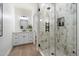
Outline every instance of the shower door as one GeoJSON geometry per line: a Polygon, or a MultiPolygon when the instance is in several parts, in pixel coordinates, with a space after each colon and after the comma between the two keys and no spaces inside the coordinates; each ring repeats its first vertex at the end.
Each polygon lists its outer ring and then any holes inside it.
{"type": "Polygon", "coordinates": [[[49,8],[46,7],[50,5],[51,4],[39,4],[39,10],[38,8],[39,13],[40,23],[40,36],[38,44],[39,43],[38,45],[43,54],[48,56],[49,54],[49,43],[50,37],[49,39],[50,26],[50,22],[49,24],[50,19],[50,15],[49,14],[50,10],[49,9],[51,8],[47,7],[49,8]]]}
{"type": "Polygon", "coordinates": [[[71,55],[75,56],[77,52],[76,51],[76,47],[77,49],[76,44],[76,4],[72,4],[74,3],[70,4],[66,3],[67,4],[58,4],[54,5],[57,6],[55,8],[56,12],[55,10],[56,16],[55,14],[56,18],[55,24],[56,22],[55,26],[56,24],[55,28],[56,27],[55,33],[56,37],[55,35],[56,44],[55,42],[56,46],[55,44],[56,48],[56,55],[62,55],[60,56],[70,55],[71,57],[71,55]]]}
{"type": "Polygon", "coordinates": [[[54,8],[55,4],[51,3],[53,4],[47,3],[49,4],[45,3],[47,4],[39,4],[39,9],[40,7],[39,11],[40,23],[40,37],[38,46],[39,46],[44,55],[46,55],[50,56],[48,55],[52,56],[56,55],[55,52],[55,40],[54,33],[55,27],[54,22],[55,24],[55,20],[54,17],[55,19],[54,15],[55,17],[54,12],[55,6],[54,8]]]}

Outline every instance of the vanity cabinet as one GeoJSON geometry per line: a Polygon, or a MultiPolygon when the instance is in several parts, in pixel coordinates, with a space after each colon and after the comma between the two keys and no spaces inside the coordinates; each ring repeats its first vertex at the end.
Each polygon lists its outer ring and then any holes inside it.
{"type": "Polygon", "coordinates": [[[13,45],[16,46],[14,45],[19,45],[23,44],[32,43],[34,39],[34,33],[32,32],[16,32],[18,33],[13,33],[13,45]]]}

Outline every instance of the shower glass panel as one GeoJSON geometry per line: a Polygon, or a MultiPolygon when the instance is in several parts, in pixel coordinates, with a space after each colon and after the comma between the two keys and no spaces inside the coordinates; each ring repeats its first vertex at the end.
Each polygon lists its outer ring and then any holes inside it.
{"type": "Polygon", "coordinates": [[[39,46],[43,54],[48,55],[49,55],[49,50],[50,52],[49,48],[50,34],[50,4],[39,4],[39,7],[40,11],[39,9],[40,22],[40,37],[38,46],[39,46]]]}
{"type": "Polygon", "coordinates": [[[76,45],[77,47],[76,43],[77,45],[76,40],[77,42],[76,35],[76,15],[77,17],[76,12],[77,12],[76,9],[77,9],[76,6],[78,6],[74,3],[67,3],[63,4],[59,3],[55,4],[56,3],[48,3],[43,4],[39,4],[39,10],[38,8],[40,21],[39,24],[40,22],[40,33],[39,31],[40,37],[38,41],[38,45],[41,51],[44,55],[51,56],[57,55],[61,56],[70,55],[68,56],[73,56],[77,55],[77,49],[76,45]]]}
{"type": "Polygon", "coordinates": [[[65,3],[67,4],[56,4],[56,23],[55,21],[56,25],[56,37],[55,35],[56,39],[56,44],[55,42],[56,46],[56,55],[74,55],[72,56],[76,55],[76,4],[70,3],[72,4],[65,3]]]}
{"type": "Polygon", "coordinates": [[[55,33],[54,35],[55,31],[55,5],[56,4],[52,3],[50,5],[50,13],[49,11],[50,17],[49,15],[50,19],[50,28],[49,37],[48,41],[49,43],[48,47],[49,45],[49,55],[51,56],[55,56],[56,55],[55,50],[56,52],[55,47],[55,33]]]}

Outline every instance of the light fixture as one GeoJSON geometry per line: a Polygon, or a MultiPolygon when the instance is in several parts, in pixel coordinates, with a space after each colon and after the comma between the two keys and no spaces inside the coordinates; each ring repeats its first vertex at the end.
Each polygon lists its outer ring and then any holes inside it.
{"type": "Polygon", "coordinates": [[[22,16],[19,18],[23,20],[28,20],[29,18],[30,17],[22,16]]]}

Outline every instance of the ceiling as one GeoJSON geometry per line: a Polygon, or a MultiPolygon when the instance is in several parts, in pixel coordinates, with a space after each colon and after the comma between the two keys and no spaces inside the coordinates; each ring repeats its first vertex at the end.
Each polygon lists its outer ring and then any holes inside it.
{"type": "Polygon", "coordinates": [[[28,10],[30,10],[30,11],[34,9],[36,5],[36,3],[16,3],[14,4],[15,8],[20,8],[28,10]]]}

